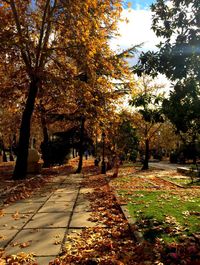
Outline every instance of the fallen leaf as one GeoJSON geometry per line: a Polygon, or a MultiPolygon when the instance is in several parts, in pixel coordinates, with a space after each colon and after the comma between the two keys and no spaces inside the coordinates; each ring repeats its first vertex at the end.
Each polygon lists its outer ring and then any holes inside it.
{"type": "Polygon", "coordinates": [[[29,246],[30,246],[30,241],[26,242],[24,242],[19,245],[21,249],[22,248],[25,248],[29,246]]]}
{"type": "Polygon", "coordinates": [[[19,212],[17,210],[13,215],[12,213],[12,217],[15,221],[16,220],[20,219],[19,212]]]}

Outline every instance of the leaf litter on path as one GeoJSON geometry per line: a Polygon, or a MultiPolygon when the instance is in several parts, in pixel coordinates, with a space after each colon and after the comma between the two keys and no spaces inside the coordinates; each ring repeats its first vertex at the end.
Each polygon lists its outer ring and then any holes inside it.
{"type": "MultiPolygon", "coordinates": [[[[118,203],[107,181],[110,181],[110,176],[106,177],[98,173],[97,168],[90,164],[84,163],[84,180],[81,186],[88,188],[95,188],[94,192],[87,195],[91,202],[91,210],[92,208],[91,220],[97,221],[105,226],[87,227],[80,232],[67,235],[65,250],[60,257],[59,257],[48,264],[55,265],[67,264],[92,265],[98,264],[103,265],[151,265],[149,264],[166,265],[179,264],[194,265],[198,264],[193,257],[199,257],[199,248],[197,247],[195,242],[199,241],[199,237],[196,233],[195,241],[188,241],[188,239],[183,239],[182,244],[170,244],[166,246],[162,241],[157,240],[152,244],[146,241],[142,243],[136,242],[132,236],[131,236],[128,224],[122,213],[118,203]]],[[[25,256],[21,255],[12,257],[4,264],[38,264],[33,261],[33,256],[29,256],[25,256]]],[[[179,188],[173,190],[173,192],[179,192],[179,188]]],[[[147,188],[151,191],[151,186],[147,188]]],[[[129,171],[133,174],[133,170],[129,171]]],[[[131,179],[134,183],[134,178],[131,179]]]]}
{"type": "Polygon", "coordinates": [[[110,188],[104,175],[98,174],[97,173],[93,175],[85,173],[82,185],[86,188],[93,187],[95,191],[86,195],[90,202],[92,211],[90,220],[102,224],[102,226],[90,227],[84,229],[78,233],[70,233],[67,237],[64,254],[49,264],[55,265],[58,264],[74,264],[87,265],[91,264],[114,265],[140,265],[151,264],[158,259],[154,250],[149,243],[145,242],[141,244],[135,241],[130,232],[128,224],[114,195],[111,188],[110,188]]]}

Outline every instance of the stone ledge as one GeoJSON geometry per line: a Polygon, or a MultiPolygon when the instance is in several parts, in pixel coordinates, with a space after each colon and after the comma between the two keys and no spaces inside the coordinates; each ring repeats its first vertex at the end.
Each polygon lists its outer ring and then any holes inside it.
{"type": "Polygon", "coordinates": [[[119,196],[116,191],[112,189],[112,191],[117,201],[117,202],[119,205],[124,216],[128,222],[129,230],[130,228],[131,233],[136,240],[137,242],[142,243],[144,241],[143,234],[140,232],[136,230],[136,220],[132,217],[130,216],[127,208],[127,204],[123,204],[123,205],[119,203],[119,196]]]}
{"type": "Polygon", "coordinates": [[[194,170],[190,168],[182,167],[177,167],[177,172],[180,173],[184,174],[188,176],[197,177],[198,179],[199,175],[199,171],[195,169],[194,170]]]}
{"type": "Polygon", "coordinates": [[[123,205],[124,206],[120,206],[123,213],[128,222],[129,227],[131,231],[131,232],[135,238],[139,243],[142,243],[144,240],[143,235],[140,231],[136,230],[136,220],[132,217],[130,216],[128,211],[127,206],[123,205]]]}
{"type": "Polygon", "coordinates": [[[177,172],[179,173],[183,173],[187,174],[188,173],[192,171],[188,168],[184,167],[177,167],[177,172]]]}

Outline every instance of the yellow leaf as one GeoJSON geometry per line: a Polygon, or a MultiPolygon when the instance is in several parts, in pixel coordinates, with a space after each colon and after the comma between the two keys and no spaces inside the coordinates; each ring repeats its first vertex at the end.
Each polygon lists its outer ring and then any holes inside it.
{"type": "Polygon", "coordinates": [[[0,210],[0,217],[4,216],[5,215],[3,211],[4,210],[0,210]]]}
{"type": "Polygon", "coordinates": [[[17,210],[13,215],[12,213],[12,217],[14,220],[18,220],[20,217],[19,216],[19,212],[17,210]]]}
{"type": "Polygon", "coordinates": [[[132,4],[133,3],[129,2],[127,4],[128,8],[131,8],[132,4]]]}
{"type": "Polygon", "coordinates": [[[20,248],[25,248],[29,246],[30,244],[30,242],[25,242],[20,244],[20,248]]]}

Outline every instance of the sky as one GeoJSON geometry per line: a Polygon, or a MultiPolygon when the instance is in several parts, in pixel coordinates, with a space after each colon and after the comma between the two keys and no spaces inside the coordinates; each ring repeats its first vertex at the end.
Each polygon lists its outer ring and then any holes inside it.
{"type": "MultiPolygon", "coordinates": [[[[134,45],[138,45],[142,43],[141,51],[156,50],[156,45],[161,41],[156,36],[151,28],[152,20],[151,22],[152,14],[150,10],[150,5],[157,1],[153,0],[129,0],[131,3],[131,8],[123,10],[122,15],[124,19],[128,19],[129,23],[123,22],[119,22],[118,26],[119,32],[121,36],[110,41],[111,48],[115,51],[120,51],[131,47],[134,45]]],[[[163,76],[159,75],[158,80],[157,80],[159,84],[163,84],[169,92],[170,85],[169,81],[163,76]]],[[[136,63],[138,59],[139,54],[136,54],[135,58],[130,60],[130,64],[132,65],[136,63]]]]}
{"type": "Polygon", "coordinates": [[[122,17],[128,19],[129,23],[123,22],[119,22],[118,26],[119,28],[120,37],[111,40],[111,48],[114,50],[118,50],[119,48],[124,49],[136,45],[143,43],[142,50],[146,51],[149,50],[156,50],[156,44],[160,43],[155,34],[151,29],[151,16],[150,5],[156,1],[150,0],[130,0],[131,8],[127,9],[124,9],[122,13],[122,17]]]}
{"type": "Polygon", "coordinates": [[[131,0],[129,1],[132,5],[132,8],[135,9],[149,9],[149,6],[154,2],[156,1],[150,0],[131,0]]]}

